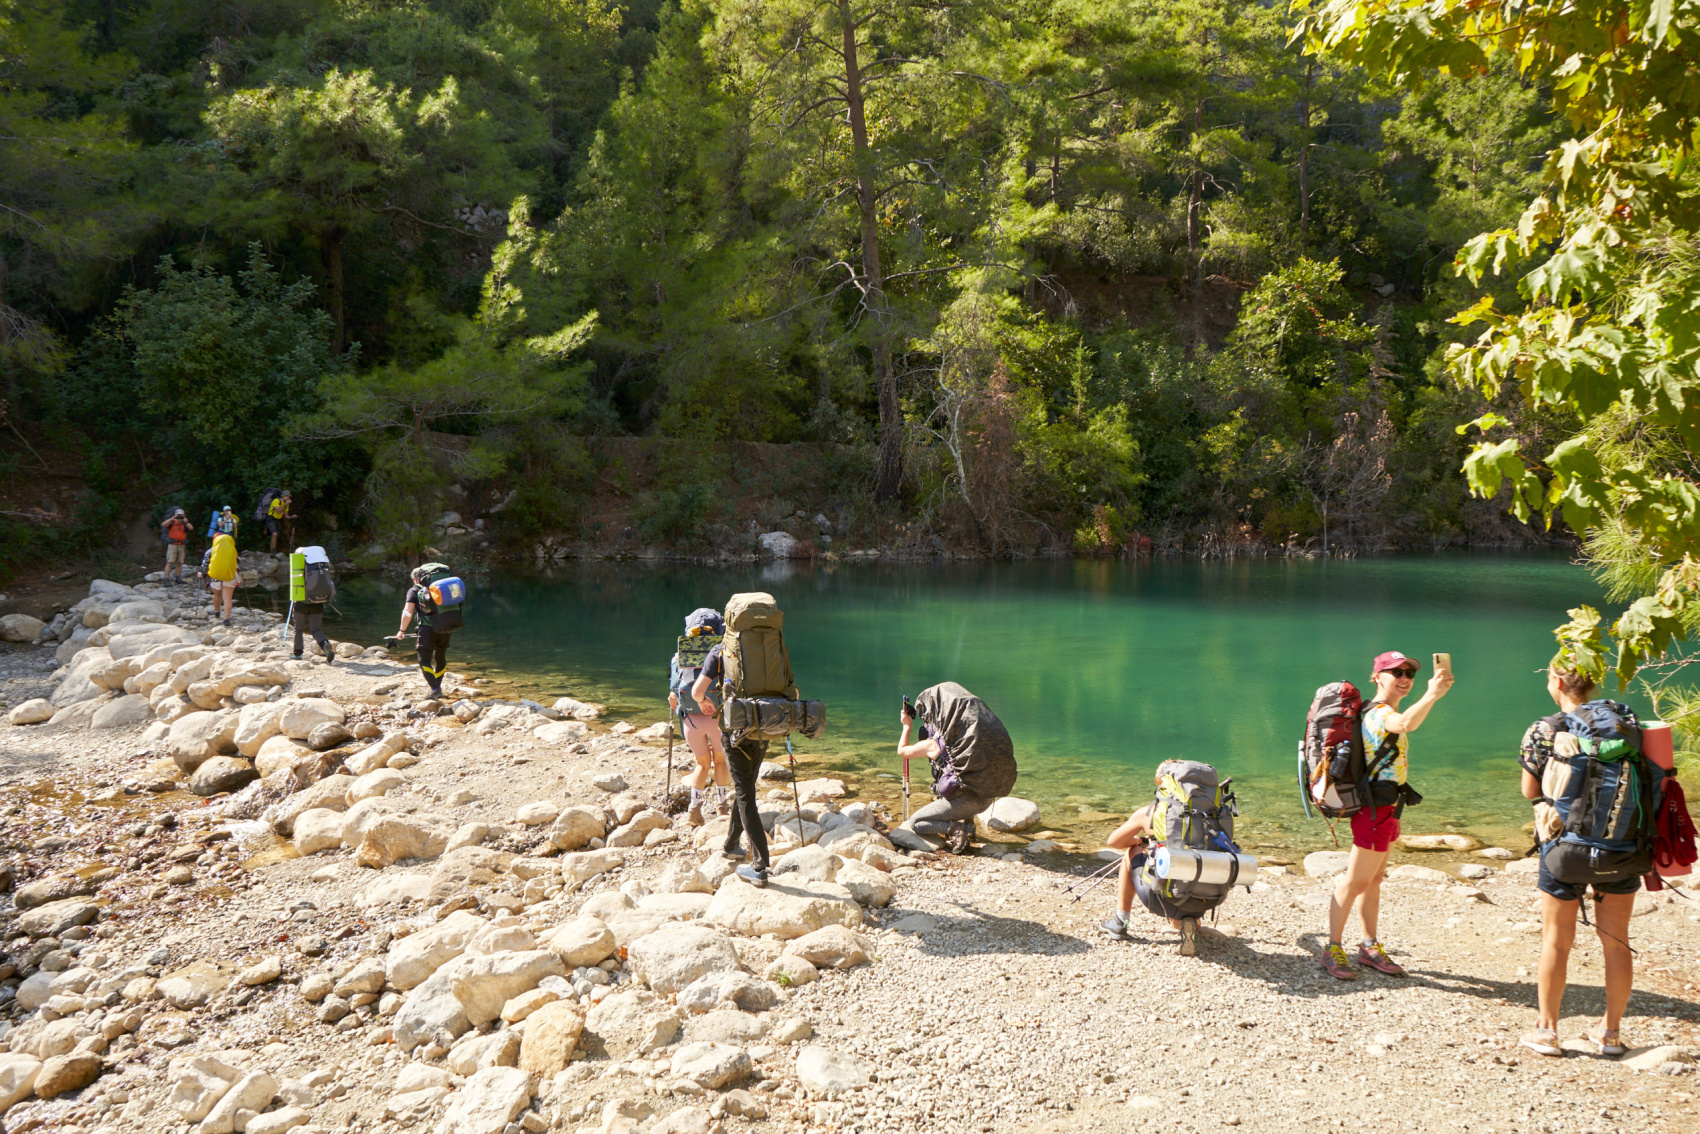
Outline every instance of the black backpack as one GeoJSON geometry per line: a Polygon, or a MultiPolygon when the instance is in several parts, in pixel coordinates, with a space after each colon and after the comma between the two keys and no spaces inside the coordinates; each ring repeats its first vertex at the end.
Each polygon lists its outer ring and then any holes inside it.
{"type": "Polygon", "coordinates": [[[1562,830],[1542,843],[1541,857],[1552,879],[1571,885],[1620,882],[1651,871],[1657,807],[1662,792],[1664,771],[1643,756],[1641,730],[1625,705],[1604,699],[1589,702],[1568,713],[1546,718],[1554,729],[1554,751],[1543,772],[1536,827],[1562,825],[1562,830]]]}
{"type": "Polygon", "coordinates": [[[305,602],[328,603],[334,600],[336,590],[331,564],[327,562],[310,562],[305,564],[303,577],[305,602]]]}
{"type": "Polygon", "coordinates": [[[281,488],[275,487],[269,487],[264,489],[254,510],[253,517],[254,521],[264,521],[267,517],[270,504],[281,494],[281,488]]]}
{"type": "Polygon", "coordinates": [[[466,592],[465,584],[460,578],[452,575],[446,564],[430,563],[421,568],[425,573],[425,582],[419,584],[415,602],[423,619],[433,632],[441,634],[451,633],[465,626],[463,609],[466,592]]]}

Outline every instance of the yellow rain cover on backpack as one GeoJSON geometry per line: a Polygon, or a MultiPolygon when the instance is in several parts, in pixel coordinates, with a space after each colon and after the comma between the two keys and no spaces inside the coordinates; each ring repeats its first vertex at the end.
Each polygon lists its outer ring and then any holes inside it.
{"type": "Polygon", "coordinates": [[[733,595],[725,609],[726,632],[722,644],[724,676],[734,698],[779,697],[793,699],[797,697],[793,674],[782,635],[783,615],[772,596],[762,591],[733,595]]]}
{"type": "Polygon", "coordinates": [[[221,533],[215,537],[208,569],[208,576],[212,579],[224,582],[234,579],[237,573],[238,555],[231,535],[221,533]]]}

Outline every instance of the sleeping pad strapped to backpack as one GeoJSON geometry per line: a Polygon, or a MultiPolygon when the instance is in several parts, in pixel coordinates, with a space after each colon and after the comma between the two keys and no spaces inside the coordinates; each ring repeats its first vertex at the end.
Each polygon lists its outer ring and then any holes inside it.
{"type": "MultiPolygon", "coordinates": [[[[1150,820],[1154,840],[1171,849],[1241,853],[1233,839],[1233,826],[1237,813],[1236,798],[1230,788],[1231,778],[1223,780],[1211,765],[1191,760],[1168,760],[1157,768],[1158,783],[1150,820]]],[[[1155,865],[1157,856],[1153,847],[1143,869],[1143,885],[1176,912],[1164,911],[1170,916],[1197,916],[1218,906],[1233,888],[1233,882],[1209,883],[1157,877],[1155,865]]]]}
{"type": "Polygon", "coordinates": [[[733,595],[726,607],[722,659],[725,694],[722,707],[722,728],[736,740],[746,736],[777,738],[796,730],[812,740],[824,730],[824,706],[820,701],[800,701],[782,634],[783,614],[772,595],[760,592],[733,595]]]}
{"type": "Polygon", "coordinates": [[[433,562],[423,565],[420,569],[427,581],[420,585],[421,600],[416,602],[420,613],[431,630],[438,634],[452,633],[464,626],[463,605],[467,594],[464,582],[458,577],[452,575],[447,565],[433,562]]]}
{"type": "Polygon", "coordinates": [[[292,602],[329,603],[335,599],[335,586],[331,564],[327,554],[322,547],[314,545],[299,548],[290,557],[290,572],[291,598],[292,602]]]}
{"type": "Polygon", "coordinates": [[[1570,712],[1546,718],[1554,729],[1553,752],[1541,775],[1541,797],[1535,807],[1536,831],[1546,872],[1557,881],[1572,885],[1620,882],[1652,870],[1655,823],[1665,772],[1642,754],[1641,730],[1624,705],[1604,699],[1587,702],[1570,712]]]}

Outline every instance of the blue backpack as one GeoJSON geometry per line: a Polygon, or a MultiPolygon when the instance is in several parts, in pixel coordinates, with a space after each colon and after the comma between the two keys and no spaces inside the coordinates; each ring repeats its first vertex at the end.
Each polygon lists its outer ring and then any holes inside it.
{"type": "Polygon", "coordinates": [[[1542,861],[1552,879],[1571,885],[1620,882],[1651,871],[1657,805],[1662,792],[1664,771],[1642,755],[1641,731],[1627,705],[1598,699],[1548,719],[1555,731],[1554,753],[1542,777],[1542,802],[1552,807],[1563,829],[1542,847],[1542,861]],[[1574,748],[1561,740],[1564,733],[1574,738],[1574,748]]]}

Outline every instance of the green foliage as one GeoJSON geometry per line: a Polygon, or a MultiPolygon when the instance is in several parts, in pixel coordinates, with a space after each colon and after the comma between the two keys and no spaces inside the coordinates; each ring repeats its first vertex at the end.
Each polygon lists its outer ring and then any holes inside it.
{"type": "MultiPolygon", "coordinates": [[[[1692,253],[1697,217],[1689,165],[1697,146],[1691,124],[1700,107],[1689,52],[1700,31],[1700,15],[1686,6],[1595,0],[1478,3],[1474,0],[1336,0],[1302,26],[1313,46],[1412,84],[1433,68],[1461,77],[1481,74],[1497,63],[1551,81],[1553,107],[1567,118],[1576,135],[1551,149],[1537,194],[1514,225],[1477,235],[1459,252],[1458,268],[1474,282],[1487,273],[1521,272],[1517,288],[1527,305],[1504,310],[1488,295],[1456,317],[1457,323],[1485,327],[1473,344],[1456,344],[1448,358],[1454,374],[1491,396],[1512,382],[1528,404],[1557,406],[1578,417],[1583,431],[1547,449],[1527,450],[1518,437],[1480,441],[1464,467],[1474,490],[1489,497],[1508,484],[1518,517],[1562,515],[1578,531],[1609,521],[1663,569],[1613,624],[1609,643],[1597,612],[1581,607],[1558,633],[1561,659],[1603,674],[1614,648],[1620,683],[1686,633],[1684,611],[1700,580],[1693,551],[1700,534],[1700,492],[1690,478],[1635,460],[1604,460],[1593,427],[1620,408],[1690,451],[1700,436],[1700,262],[1692,253]]],[[[1504,425],[1506,418],[1490,413],[1475,422],[1485,433],[1504,425]]]]}

